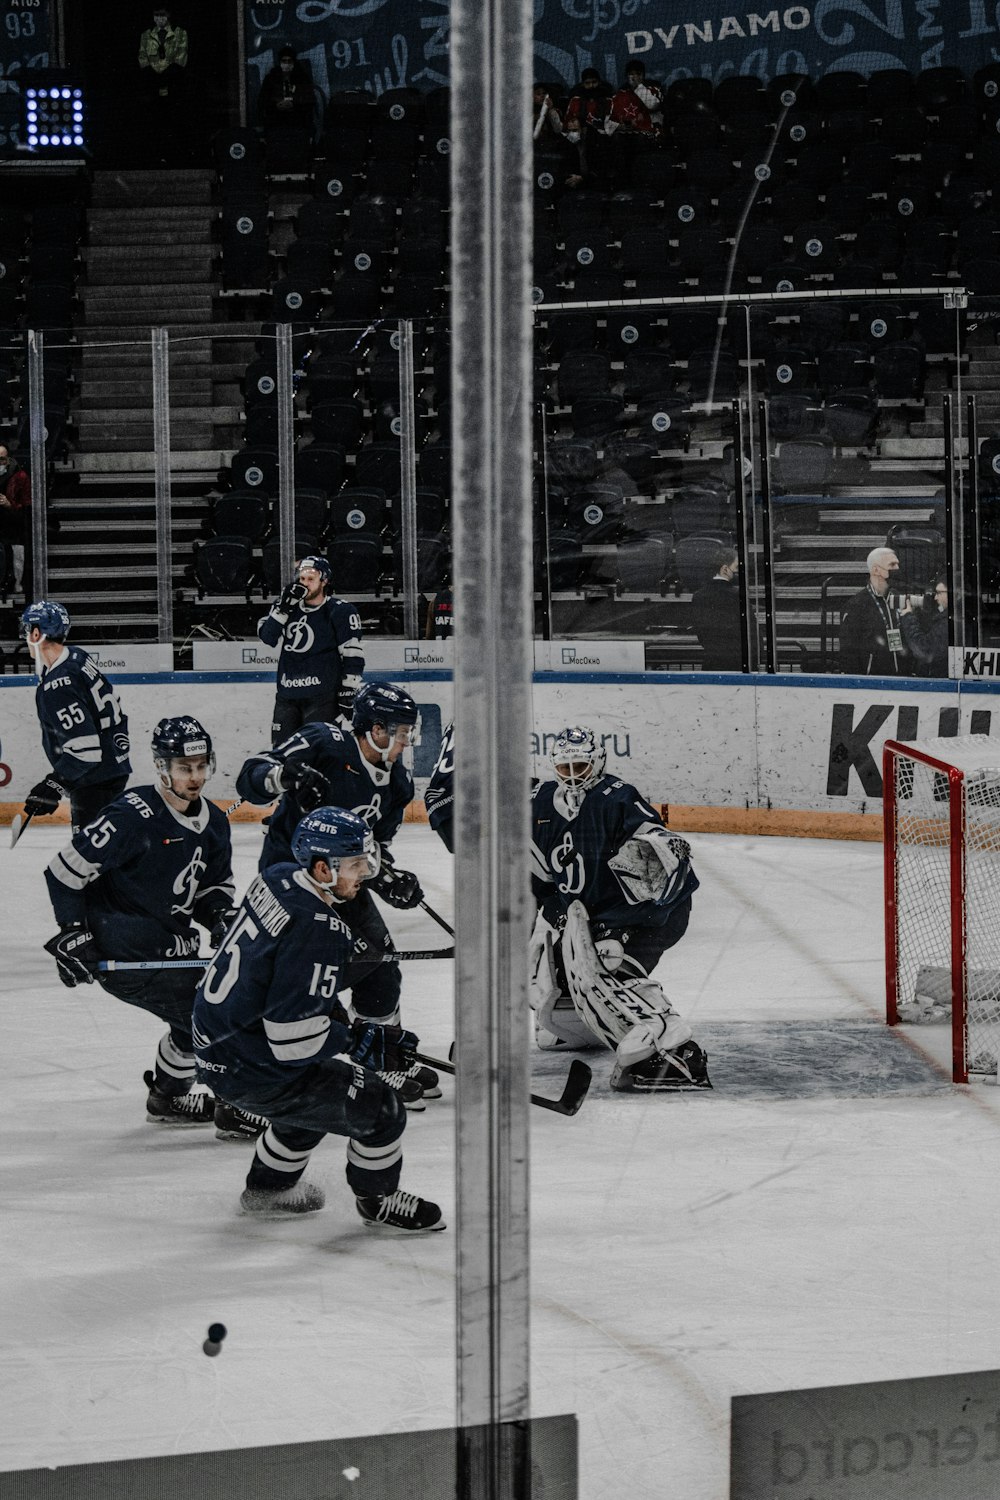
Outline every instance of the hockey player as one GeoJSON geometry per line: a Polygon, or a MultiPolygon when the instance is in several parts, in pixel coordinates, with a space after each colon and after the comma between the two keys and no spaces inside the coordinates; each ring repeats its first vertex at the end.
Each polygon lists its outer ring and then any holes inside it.
{"type": "Polygon", "coordinates": [[[378,848],[364,821],[352,812],[323,805],[301,818],[291,838],[293,859],[270,866],[251,884],[223,945],[199,985],[194,1008],[194,1038],[200,1076],[233,1107],[271,1122],[258,1140],[240,1204],[247,1213],[308,1213],[324,1206],[321,1189],[301,1179],[312,1151],[327,1132],[347,1136],[347,1177],[365,1224],[411,1230],[440,1230],[445,1227],[439,1206],[398,1189],[406,1113],[398,1093],[382,1081],[379,1071],[409,1068],[418,1042],[413,1032],[359,1018],[351,1023],[339,999],[348,977],[354,936],[344,917],[378,867],[378,848]]]}
{"type": "Polygon", "coordinates": [[[572,727],[559,733],[551,757],[556,779],[539,782],[532,795],[532,887],[540,906],[530,946],[532,1001],[536,1014],[536,1037],[542,1047],[606,1045],[617,1052],[610,1085],[617,1090],[657,1091],[710,1087],[704,1054],[656,981],[650,977],[662,954],[684,935],[698,881],[691,866],[689,845],[667,831],[655,809],[631,786],[605,773],[606,754],[590,728],[572,727]]]}
{"type": "Polygon", "coordinates": [[[215,1104],[210,1094],[189,1092],[196,1076],[190,1024],[194,994],[202,970],[192,968],[123,972],[98,971],[99,960],[151,961],[196,956],[201,942],[194,921],[208,931],[213,948],[219,945],[235,912],[230,831],[225,816],[203,796],[204,785],[216,766],[210,737],[197,719],[181,717],[161,720],[153,731],[152,750],[157,782],[129,789],[107,806],[54,857],[44,874],[60,932],[43,946],[56,960],[60,978],[68,987],[97,980],[107,992],[162,1019],[170,1027],[160,1042],[153,1070],[146,1073],[148,1122],[171,1125],[212,1124],[215,1104]]]}
{"type": "Polygon", "coordinates": [[[443,732],[440,748],[425,796],[425,805],[430,826],[439,836],[450,853],[454,851],[454,726],[450,722],[443,732]]]}
{"type": "MultiPolygon", "coordinates": [[[[393,941],[369,891],[374,891],[390,905],[402,909],[414,908],[424,897],[415,874],[395,867],[388,847],[414,794],[413,779],[399,757],[410,743],[418,718],[417,704],[403,688],[390,684],[366,683],[354,701],[351,733],[332,723],[308,723],[270,751],[258,753],[245,762],[237,779],[237,791],[247,801],[261,806],[281,798],[268,826],[259,866],[262,872],[293,857],[292,838],[301,818],[322,803],[347,809],[361,816],[374,834],[380,857],[380,868],[343,915],[356,939],[347,987],[351,988],[355,1015],[383,1025],[398,1025],[401,976],[398,962],[392,961],[393,941]]],[[[439,1080],[433,1070],[417,1067],[400,1085],[409,1107],[423,1108],[423,1097],[439,1097],[439,1080]]]]}
{"type": "Polygon", "coordinates": [[[62,604],[42,600],[27,606],[20,617],[21,632],[32,656],[39,681],[35,699],[45,753],[52,772],[30,790],[24,806],[27,815],[47,815],[55,812],[64,796],[70,799],[72,824],[75,830],[90,822],[104,806],[124,790],[131,770],[128,725],[115,689],[82,648],[66,645],[71,619],[62,604]]]}
{"type": "Polygon", "coordinates": [[[354,606],[327,594],[332,568],[324,556],[307,556],[300,561],[295,580],[288,584],[271,610],[258,624],[258,636],[267,646],[280,646],[272,730],[272,746],[277,744],[305,723],[335,720],[340,714],[349,720],[364,668],[360,618],[354,606]]]}

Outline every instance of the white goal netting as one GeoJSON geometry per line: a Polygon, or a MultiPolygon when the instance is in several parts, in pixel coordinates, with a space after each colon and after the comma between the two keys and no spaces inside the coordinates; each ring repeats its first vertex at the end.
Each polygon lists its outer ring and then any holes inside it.
{"type": "Polygon", "coordinates": [[[1000,1050],[1000,742],[984,734],[886,745],[885,763],[887,997],[889,1021],[951,1021],[953,1030],[953,1073],[958,1082],[971,1076],[996,1075],[1000,1050]]]}

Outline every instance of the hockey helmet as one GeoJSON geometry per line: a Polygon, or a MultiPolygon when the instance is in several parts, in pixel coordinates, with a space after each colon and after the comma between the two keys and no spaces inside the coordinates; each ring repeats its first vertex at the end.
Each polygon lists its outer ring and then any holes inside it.
{"type": "Polygon", "coordinates": [[[211,737],[198,720],[188,716],[162,718],[153,730],[151,745],[154,767],[169,784],[170,760],[204,757],[209,761],[209,775],[213,774],[217,766],[211,737]]]}
{"type": "Polygon", "coordinates": [[[329,582],[332,576],[332,570],[328,559],[320,555],[310,555],[299,560],[297,571],[298,575],[308,569],[315,570],[320,576],[324,583],[329,582]]]}
{"type": "Polygon", "coordinates": [[[63,605],[54,601],[40,600],[28,605],[20,616],[21,637],[27,639],[32,629],[38,628],[42,635],[50,641],[60,642],[65,640],[71,628],[70,616],[63,605]]]}
{"type": "Polygon", "coordinates": [[[342,859],[363,856],[367,858],[370,875],[377,874],[380,861],[373,834],[362,818],[353,812],[327,805],[320,807],[305,815],[298,823],[291,840],[292,853],[296,861],[308,871],[316,859],[324,859],[336,876],[342,859]]]}
{"type": "Polygon", "coordinates": [[[570,726],[559,732],[552,750],[550,759],[557,778],[566,790],[567,796],[577,808],[586,794],[605,774],[606,753],[592,729],[582,726],[570,726]]]}
{"type": "Polygon", "coordinates": [[[419,720],[419,711],[414,700],[404,688],[392,683],[367,683],[361,687],[355,697],[352,713],[352,729],[356,736],[365,738],[370,746],[385,762],[399,728],[414,728],[419,720]],[[385,727],[389,737],[388,747],[379,747],[372,738],[372,732],[376,724],[385,727]]]}

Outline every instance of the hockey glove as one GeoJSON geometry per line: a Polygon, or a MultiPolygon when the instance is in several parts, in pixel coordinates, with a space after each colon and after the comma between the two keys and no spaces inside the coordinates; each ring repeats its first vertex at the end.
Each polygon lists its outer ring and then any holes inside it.
{"type": "Polygon", "coordinates": [[[90,930],[82,922],[64,926],[57,935],[42,946],[56,959],[60,979],[68,987],[75,987],[78,983],[92,983],[100,956],[90,930]]]}
{"type": "Polygon", "coordinates": [[[354,688],[342,687],[337,694],[337,701],[339,713],[347,720],[351,721],[356,693],[354,688]]]}
{"type": "Polygon", "coordinates": [[[389,905],[398,909],[410,909],[416,906],[423,900],[424,894],[417,877],[413,872],[397,869],[383,848],[381,867],[378,874],[368,882],[370,888],[389,905]]]}
{"type": "Polygon", "coordinates": [[[25,801],[24,808],[25,813],[30,816],[51,814],[55,812],[64,795],[64,788],[50,775],[31,789],[25,801]]]}
{"type": "Polygon", "coordinates": [[[277,610],[281,613],[287,615],[293,607],[306,597],[307,591],[304,585],[296,580],[285,587],[278,601],[277,610]]]}
{"type": "Polygon", "coordinates": [[[228,908],[219,911],[210,919],[212,923],[209,940],[213,950],[220,947],[231,924],[237,915],[237,908],[228,908]]]}
{"type": "Polygon", "coordinates": [[[415,1053],[420,1041],[415,1034],[398,1026],[384,1026],[357,1018],[351,1025],[351,1039],[348,1051],[350,1057],[362,1066],[381,1072],[407,1071],[415,1062],[415,1053]]]}
{"type": "Polygon", "coordinates": [[[293,792],[303,813],[311,812],[328,801],[329,793],[329,782],[325,775],[310,765],[302,763],[290,763],[281,769],[279,780],[281,790],[293,792]]]}

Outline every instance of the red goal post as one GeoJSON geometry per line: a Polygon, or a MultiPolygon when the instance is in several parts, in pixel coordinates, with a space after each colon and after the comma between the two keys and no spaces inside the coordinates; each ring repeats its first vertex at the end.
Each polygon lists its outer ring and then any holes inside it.
{"type": "Polygon", "coordinates": [[[954,1081],[965,1083],[972,1077],[996,1078],[1000,1050],[1000,741],[985,734],[909,742],[887,741],[883,755],[886,973],[887,1023],[951,1020],[954,1081]]]}

